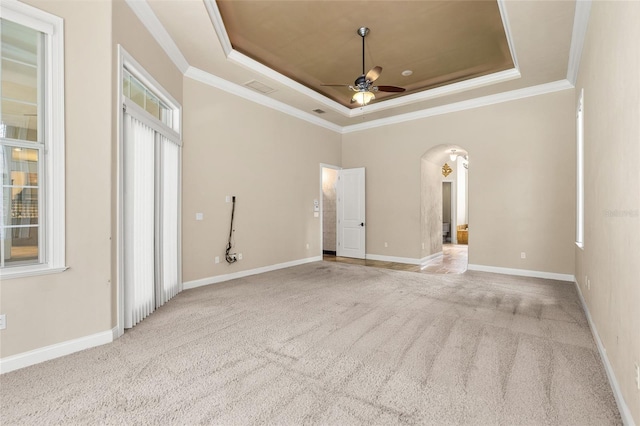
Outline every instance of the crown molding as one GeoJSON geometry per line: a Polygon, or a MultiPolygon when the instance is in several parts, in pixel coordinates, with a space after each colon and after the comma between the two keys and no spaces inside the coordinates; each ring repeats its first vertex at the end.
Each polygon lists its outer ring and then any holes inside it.
{"type": "Polygon", "coordinates": [[[352,109],[348,108],[305,86],[291,79],[235,50],[232,50],[227,57],[229,60],[250,70],[266,77],[311,98],[315,101],[333,110],[346,117],[351,117],[352,109]]]}
{"type": "Polygon", "coordinates": [[[576,84],[582,52],[586,35],[590,13],[591,5],[591,0],[576,1],[574,21],[567,73],[567,80],[574,85],[576,84]]]}
{"type": "Polygon", "coordinates": [[[204,4],[213,26],[217,35],[222,48],[227,58],[233,49],[227,32],[226,27],[220,13],[215,0],[203,0],[204,4]]]}
{"type": "Polygon", "coordinates": [[[500,12],[502,21],[510,52],[513,62],[515,68],[519,70],[519,66],[515,49],[515,44],[513,41],[506,5],[506,0],[498,0],[498,5],[500,12]]]}
{"type": "Polygon", "coordinates": [[[127,4],[142,23],[176,66],[183,74],[188,70],[189,64],[176,44],[153,11],[146,0],[125,0],[127,4]]]}
{"type": "Polygon", "coordinates": [[[575,88],[568,80],[560,80],[558,81],[529,87],[468,100],[395,116],[354,125],[346,126],[341,129],[343,134],[356,132],[360,131],[424,118],[496,104],[524,98],[575,88]]]}
{"type": "Polygon", "coordinates": [[[281,112],[319,126],[338,133],[342,133],[342,127],[311,114],[293,107],[285,103],[256,92],[243,86],[236,84],[194,67],[189,66],[184,76],[200,82],[261,105],[281,112]]]}

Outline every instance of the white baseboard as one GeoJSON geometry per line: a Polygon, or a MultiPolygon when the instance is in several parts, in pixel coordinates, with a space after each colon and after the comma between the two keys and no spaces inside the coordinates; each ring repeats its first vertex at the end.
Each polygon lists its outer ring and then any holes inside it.
{"type": "Polygon", "coordinates": [[[624,426],[635,426],[635,424],[631,412],[624,399],[612,367],[608,359],[607,353],[603,345],[591,316],[587,305],[582,293],[579,283],[574,278],[574,282],[584,311],[593,336],[595,341],[614,395],[624,426]]]}
{"type": "Polygon", "coordinates": [[[33,365],[77,352],[94,347],[113,342],[114,330],[106,331],[40,348],[0,359],[0,374],[6,373],[33,365]]]}
{"type": "Polygon", "coordinates": [[[407,264],[420,265],[422,259],[411,258],[388,256],[373,254],[366,254],[365,257],[368,260],[372,260],[392,262],[401,263],[407,264]]]}
{"type": "Polygon", "coordinates": [[[288,262],[242,271],[195,280],[189,281],[183,283],[183,289],[185,290],[222,282],[244,277],[291,267],[318,261],[322,261],[322,256],[316,256],[314,257],[306,258],[288,262]]]}
{"type": "Polygon", "coordinates": [[[437,258],[442,257],[443,257],[443,252],[441,251],[442,252],[435,253],[425,257],[420,260],[420,262],[421,268],[425,268],[430,261],[437,258]]]}
{"type": "Polygon", "coordinates": [[[530,277],[549,279],[563,281],[574,282],[575,278],[573,275],[548,272],[519,269],[498,267],[472,264],[467,265],[467,270],[476,271],[489,272],[494,273],[510,275],[530,277]]]}

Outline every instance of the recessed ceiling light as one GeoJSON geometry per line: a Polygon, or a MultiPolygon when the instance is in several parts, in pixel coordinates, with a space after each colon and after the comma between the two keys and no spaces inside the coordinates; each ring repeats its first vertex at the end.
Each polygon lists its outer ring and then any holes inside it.
{"type": "Polygon", "coordinates": [[[409,76],[413,74],[413,71],[411,70],[406,70],[401,73],[404,77],[409,76]]]}

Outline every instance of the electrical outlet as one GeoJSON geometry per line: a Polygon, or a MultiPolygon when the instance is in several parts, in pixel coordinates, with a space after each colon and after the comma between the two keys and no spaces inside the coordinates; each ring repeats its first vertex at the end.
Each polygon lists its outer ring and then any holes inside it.
{"type": "Polygon", "coordinates": [[[219,264],[220,262],[220,258],[221,257],[217,256],[215,258],[215,264],[219,264]]]}
{"type": "Polygon", "coordinates": [[[198,221],[202,221],[203,219],[203,213],[196,213],[195,218],[198,221]]]}
{"type": "Polygon", "coordinates": [[[638,363],[636,363],[635,366],[635,379],[637,390],[640,390],[640,367],[638,363]]]}
{"type": "Polygon", "coordinates": [[[2,329],[6,329],[7,324],[6,321],[6,314],[1,314],[0,317],[0,330],[2,329]]]}
{"type": "Polygon", "coordinates": [[[240,253],[238,255],[238,260],[242,260],[243,259],[243,255],[244,254],[240,253]]]}
{"type": "Polygon", "coordinates": [[[384,246],[385,248],[388,247],[388,243],[386,242],[384,242],[384,246]]]}
{"type": "Polygon", "coordinates": [[[425,248],[425,244],[423,241],[422,246],[423,251],[425,248]]]}
{"type": "Polygon", "coordinates": [[[526,252],[521,252],[521,259],[526,259],[526,252]]]}
{"type": "Polygon", "coordinates": [[[309,250],[310,249],[310,245],[308,242],[306,245],[306,249],[309,250]]]}
{"type": "Polygon", "coordinates": [[[587,279],[587,289],[590,290],[591,288],[590,279],[587,279]]]}
{"type": "Polygon", "coordinates": [[[231,196],[227,195],[225,198],[225,202],[228,203],[232,202],[231,201],[231,196]]]}

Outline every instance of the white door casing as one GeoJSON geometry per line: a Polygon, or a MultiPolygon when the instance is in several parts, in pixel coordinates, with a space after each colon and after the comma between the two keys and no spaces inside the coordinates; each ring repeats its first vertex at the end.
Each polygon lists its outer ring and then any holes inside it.
{"type": "Polygon", "coordinates": [[[337,233],[337,256],[365,259],[365,247],[366,224],[365,217],[365,168],[355,168],[353,169],[343,169],[339,171],[338,184],[337,211],[338,216],[337,233]]]}

